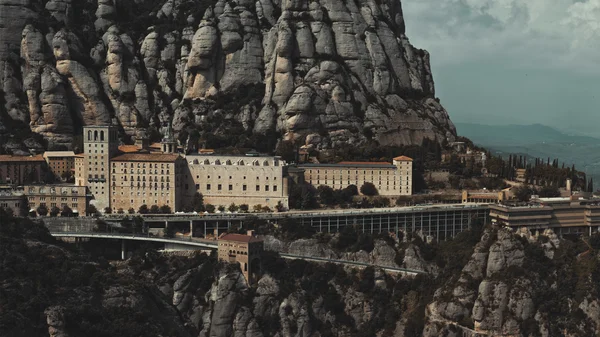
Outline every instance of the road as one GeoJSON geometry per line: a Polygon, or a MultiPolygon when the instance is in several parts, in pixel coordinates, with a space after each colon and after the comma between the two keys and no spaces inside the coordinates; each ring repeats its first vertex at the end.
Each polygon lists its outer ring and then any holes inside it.
{"type": "MultiPolygon", "coordinates": [[[[213,249],[219,248],[216,240],[212,240],[197,238],[167,238],[136,234],[116,233],[79,232],[50,232],[52,236],[57,237],[87,238],[104,239],[132,240],[156,242],[185,245],[202,248],[213,249]]],[[[281,257],[287,259],[300,259],[313,262],[332,263],[360,267],[373,267],[380,268],[385,271],[390,272],[403,273],[412,275],[423,274],[427,273],[423,271],[396,267],[388,266],[383,266],[360,262],[319,257],[297,255],[285,253],[280,253],[281,257]]]]}

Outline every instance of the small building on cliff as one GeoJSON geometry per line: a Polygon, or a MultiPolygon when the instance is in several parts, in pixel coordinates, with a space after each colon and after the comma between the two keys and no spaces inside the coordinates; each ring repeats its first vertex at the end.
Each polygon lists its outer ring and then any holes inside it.
{"type": "Polygon", "coordinates": [[[218,239],[218,256],[219,260],[231,263],[239,263],[242,272],[248,283],[251,284],[257,280],[260,273],[260,261],[261,255],[264,249],[264,245],[263,240],[258,238],[253,235],[252,231],[249,231],[247,235],[239,234],[225,234],[218,239]]]}

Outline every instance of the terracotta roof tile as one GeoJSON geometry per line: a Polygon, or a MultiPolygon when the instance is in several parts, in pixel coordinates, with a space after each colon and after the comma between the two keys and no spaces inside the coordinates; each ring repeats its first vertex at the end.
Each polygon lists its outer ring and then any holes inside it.
{"type": "Polygon", "coordinates": [[[141,149],[137,146],[135,145],[120,145],[118,148],[119,151],[126,153],[132,153],[137,152],[141,149]]]}
{"type": "Polygon", "coordinates": [[[180,156],[176,154],[152,153],[126,153],[113,158],[110,160],[119,162],[123,161],[146,162],[175,162],[180,156]]]}
{"type": "Polygon", "coordinates": [[[405,156],[399,156],[394,158],[393,159],[393,160],[400,161],[411,161],[412,163],[413,159],[412,158],[405,156]]]}
{"type": "Polygon", "coordinates": [[[343,165],[390,165],[390,163],[388,162],[360,162],[346,161],[343,161],[338,163],[338,164],[343,165]]]}
{"type": "Polygon", "coordinates": [[[248,243],[251,242],[259,242],[264,241],[260,239],[255,237],[241,234],[227,234],[219,238],[219,241],[223,240],[224,241],[231,241],[248,243]]]}
{"type": "Polygon", "coordinates": [[[25,156],[5,155],[0,155],[0,162],[45,162],[43,155],[39,154],[41,155],[29,156],[25,156]]]}

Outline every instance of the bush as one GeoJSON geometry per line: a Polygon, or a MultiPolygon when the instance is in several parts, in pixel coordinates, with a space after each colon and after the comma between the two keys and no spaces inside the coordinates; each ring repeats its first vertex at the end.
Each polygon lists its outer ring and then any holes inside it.
{"type": "MultiPolygon", "coordinates": [[[[172,212],[172,211],[171,207],[167,205],[160,206],[159,213],[164,214],[171,214],[172,212]]],[[[153,205],[152,207],[154,207],[153,205]]]]}
{"type": "Polygon", "coordinates": [[[160,214],[161,212],[161,208],[157,205],[152,205],[149,210],[151,214],[160,214]]]}
{"type": "Polygon", "coordinates": [[[131,208],[128,209],[128,213],[131,214],[135,214],[135,209],[131,207],[131,208]]]}
{"type": "Polygon", "coordinates": [[[279,202],[278,200],[278,202],[275,208],[276,208],[277,212],[285,212],[286,210],[286,209],[280,200],[279,202]]]}
{"type": "Polygon", "coordinates": [[[46,206],[44,205],[40,205],[36,210],[38,215],[42,216],[46,216],[48,214],[48,210],[46,206]]]}
{"type": "Polygon", "coordinates": [[[229,211],[233,213],[238,211],[239,209],[239,205],[238,207],[235,203],[231,203],[228,208],[228,212],[229,211]]]}
{"type": "Polygon", "coordinates": [[[336,200],[335,196],[334,191],[331,187],[324,185],[319,185],[317,189],[318,194],[319,198],[321,204],[330,206],[336,204],[336,200]]]}
{"type": "Polygon", "coordinates": [[[105,208],[104,209],[104,213],[107,214],[112,214],[112,208],[108,207],[107,207],[105,208]]]}
{"type": "Polygon", "coordinates": [[[92,216],[98,215],[97,214],[98,212],[96,207],[95,206],[90,204],[90,205],[87,206],[86,210],[86,214],[92,216]]]}
{"type": "Polygon", "coordinates": [[[206,212],[210,213],[214,213],[215,211],[215,206],[211,204],[206,204],[205,207],[206,212]]]}
{"type": "Polygon", "coordinates": [[[239,207],[240,211],[246,213],[244,212],[248,212],[249,208],[249,205],[247,204],[241,204],[239,207]]]}
{"type": "Polygon", "coordinates": [[[55,217],[60,213],[60,209],[58,207],[54,206],[50,209],[50,216],[55,217]]]}
{"type": "Polygon", "coordinates": [[[220,211],[221,213],[225,211],[225,207],[223,205],[219,205],[217,209],[218,209],[219,213],[220,211]]]}
{"type": "Polygon", "coordinates": [[[514,195],[517,200],[525,202],[530,200],[531,196],[534,192],[530,187],[526,185],[516,187],[512,190],[514,195]]]}
{"type": "Polygon", "coordinates": [[[145,204],[144,204],[139,207],[138,212],[140,214],[148,214],[150,211],[147,205],[145,204]]]}
{"type": "Polygon", "coordinates": [[[373,184],[369,182],[366,182],[361,186],[360,191],[363,195],[369,196],[373,196],[378,195],[378,192],[374,184],[373,184]]]}
{"type": "Polygon", "coordinates": [[[124,212],[123,208],[118,208],[117,213],[118,214],[124,214],[124,212]]]}
{"type": "Polygon", "coordinates": [[[72,210],[69,206],[65,205],[62,209],[61,212],[61,216],[65,217],[69,217],[73,215],[73,211],[72,210]]]}

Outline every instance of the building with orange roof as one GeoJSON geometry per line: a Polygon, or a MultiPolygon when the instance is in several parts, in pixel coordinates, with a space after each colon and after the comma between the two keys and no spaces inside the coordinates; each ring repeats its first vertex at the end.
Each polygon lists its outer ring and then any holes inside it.
{"type": "Polygon", "coordinates": [[[359,190],[361,186],[368,182],[372,183],[377,189],[379,195],[394,197],[392,196],[408,195],[412,195],[412,158],[404,156],[400,156],[393,159],[393,163],[385,162],[363,162],[345,161],[335,164],[302,164],[297,167],[304,170],[304,180],[316,187],[323,185],[328,186],[334,189],[343,189],[351,185],[355,185],[359,190]]]}
{"type": "Polygon", "coordinates": [[[46,161],[42,155],[29,156],[7,155],[0,155],[0,183],[9,184],[20,185],[28,183],[38,182],[42,182],[42,173],[46,168],[46,161]]]}
{"type": "Polygon", "coordinates": [[[263,240],[255,237],[253,231],[248,231],[247,235],[239,234],[226,234],[218,238],[218,256],[219,260],[230,263],[238,263],[243,274],[249,284],[253,283],[258,279],[260,271],[260,261],[261,255],[264,249],[264,245],[263,240]]]}

